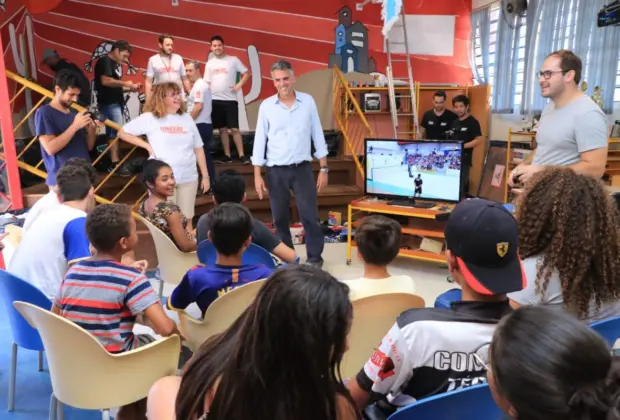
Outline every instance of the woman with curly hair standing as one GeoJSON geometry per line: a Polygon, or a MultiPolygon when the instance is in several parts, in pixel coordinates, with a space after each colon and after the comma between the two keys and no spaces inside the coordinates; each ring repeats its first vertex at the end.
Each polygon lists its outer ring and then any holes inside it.
{"type": "Polygon", "coordinates": [[[591,322],[620,315],[620,224],[616,207],[602,183],[590,177],[578,174],[571,169],[555,167],[542,171],[529,183],[517,204],[517,217],[519,224],[519,247],[528,284],[522,291],[509,294],[512,306],[543,304],[560,305],[583,320],[591,322]]]}

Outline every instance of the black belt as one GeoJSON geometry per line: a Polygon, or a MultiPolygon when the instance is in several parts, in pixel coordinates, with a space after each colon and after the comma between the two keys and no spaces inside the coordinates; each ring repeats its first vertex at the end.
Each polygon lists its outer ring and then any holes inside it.
{"type": "Polygon", "coordinates": [[[302,162],[285,165],[274,165],[271,167],[278,168],[295,168],[303,166],[312,162],[308,161],[302,161],[302,162]]]}

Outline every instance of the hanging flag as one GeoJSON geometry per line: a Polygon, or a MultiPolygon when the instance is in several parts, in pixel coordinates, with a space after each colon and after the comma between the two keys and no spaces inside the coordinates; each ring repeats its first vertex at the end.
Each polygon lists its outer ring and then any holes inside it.
{"type": "Polygon", "coordinates": [[[392,27],[397,21],[399,17],[402,8],[403,0],[382,0],[382,18],[384,23],[382,33],[387,39],[388,34],[392,27]]]}

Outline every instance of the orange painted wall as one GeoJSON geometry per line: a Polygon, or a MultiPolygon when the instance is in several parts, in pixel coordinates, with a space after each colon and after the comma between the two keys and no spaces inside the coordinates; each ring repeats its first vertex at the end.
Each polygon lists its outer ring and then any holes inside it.
{"type": "MultiPolygon", "coordinates": [[[[154,0],[147,2],[140,0],[62,0],[56,8],[57,0],[27,0],[30,8],[36,7],[45,9],[46,4],[53,8],[51,12],[33,14],[35,56],[40,58],[45,48],[55,49],[64,57],[82,66],[90,61],[94,50],[102,40],[125,39],[134,47],[131,63],[139,69],[134,78],[141,82],[148,57],[157,51],[157,34],[167,32],[176,36],[175,49],[181,56],[205,62],[208,52],[208,38],[217,33],[225,38],[230,53],[238,56],[247,64],[246,48],[252,44],[258,49],[263,80],[261,97],[273,94],[273,88],[268,79],[270,64],[278,58],[284,58],[292,62],[298,74],[328,67],[329,54],[334,51],[334,29],[337,25],[337,12],[344,5],[351,6],[353,19],[362,21],[369,30],[370,57],[375,57],[379,71],[385,68],[387,58],[383,50],[381,30],[380,5],[368,5],[363,12],[355,12],[355,0],[179,0],[180,6],[173,6],[171,0],[154,0]]],[[[467,57],[467,41],[470,37],[469,15],[471,11],[471,0],[405,0],[406,14],[456,15],[454,57],[414,56],[413,62],[415,78],[423,83],[448,83],[471,84],[471,73],[467,57]]],[[[23,31],[23,18],[26,12],[25,0],[5,0],[5,12],[0,11],[1,32],[7,67],[14,70],[12,51],[9,47],[8,26],[11,22],[23,31]]],[[[38,77],[42,83],[49,83],[51,74],[47,68],[39,66],[38,77]]]]}

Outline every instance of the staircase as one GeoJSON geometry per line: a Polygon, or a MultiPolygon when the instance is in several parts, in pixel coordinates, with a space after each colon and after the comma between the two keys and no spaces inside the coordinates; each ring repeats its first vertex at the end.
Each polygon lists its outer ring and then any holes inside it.
{"type": "MultiPolygon", "coordinates": [[[[353,161],[336,158],[329,158],[328,163],[330,169],[329,176],[329,185],[318,194],[319,212],[321,220],[326,220],[329,211],[340,211],[345,218],[346,216],[347,205],[353,200],[363,195],[363,190],[355,185],[355,166],[353,161]]],[[[216,164],[216,172],[233,169],[242,175],[246,183],[246,200],[245,204],[255,218],[268,223],[272,221],[270,205],[267,197],[260,201],[254,188],[254,169],[252,165],[245,165],[236,162],[231,164],[216,164]]],[[[114,196],[122,189],[130,178],[112,176],[96,194],[107,201],[113,201],[114,196]]],[[[143,198],[145,191],[144,187],[136,178],[115,201],[127,204],[132,206],[143,198]]],[[[23,189],[24,203],[25,207],[31,207],[40,198],[49,191],[44,182],[36,185],[23,189]]],[[[201,215],[208,212],[213,206],[212,196],[198,194],[196,202],[196,219],[201,215]]],[[[300,221],[293,196],[290,203],[291,221],[300,221]]],[[[315,161],[313,165],[313,172],[318,176],[319,164],[315,161]]],[[[100,174],[99,183],[103,180],[105,174],[100,174]]]]}
{"type": "MultiPolygon", "coordinates": [[[[330,169],[329,185],[318,194],[318,206],[321,220],[326,220],[328,212],[333,211],[341,212],[343,221],[347,219],[347,204],[363,195],[362,183],[364,170],[360,158],[360,145],[365,137],[374,137],[355,99],[348,88],[341,73],[335,68],[334,79],[334,116],[341,135],[333,142],[328,142],[331,151],[328,163],[330,169]],[[350,106],[356,108],[360,124],[350,123],[348,110],[350,106]]],[[[38,138],[23,139],[22,146],[17,152],[17,165],[20,170],[22,181],[27,177],[35,180],[22,189],[24,207],[31,207],[40,198],[48,192],[48,187],[43,183],[46,176],[40,157],[38,138]]],[[[130,205],[135,211],[146,195],[145,187],[139,182],[139,176],[121,177],[111,173],[100,173],[95,192],[97,202],[102,203],[118,202],[130,205]]],[[[228,164],[216,164],[216,173],[228,169],[234,169],[242,175],[246,182],[246,205],[257,219],[271,223],[271,211],[268,199],[259,200],[254,189],[253,166],[237,163],[228,164]]],[[[17,131],[47,98],[52,98],[53,94],[34,82],[8,71],[6,75],[10,91],[16,92],[10,100],[10,104],[20,104],[19,97],[24,91],[29,91],[36,99],[36,105],[25,113],[25,117],[13,127],[13,133],[17,131]]],[[[138,232],[140,239],[140,247],[136,251],[136,257],[148,259],[151,267],[157,265],[152,239],[145,226],[138,222],[138,232]]],[[[196,204],[196,218],[210,210],[213,206],[212,197],[198,194],[196,204]]],[[[144,151],[121,142],[121,146],[124,156],[121,163],[130,158],[142,155],[144,151]]],[[[293,196],[290,204],[291,222],[300,221],[293,196]]],[[[319,162],[312,163],[315,176],[319,173],[319,162]]],[[[107,120],[106,125],[116,129],[121,128],[107,120]]],[[[3,149],[0,153],[0,159],[5,160],[5,156],[3,149]]],[[[81,106],[73,105],[79,111],[85,110],[81,106]]],[[[251,150],[251,144],[246,144],[247,150],[251,150]]],[[[109,152],[109,146],[101,155],[109,152]]],[[[94,164],[102,157],[98,157],[94,164]]]]}

